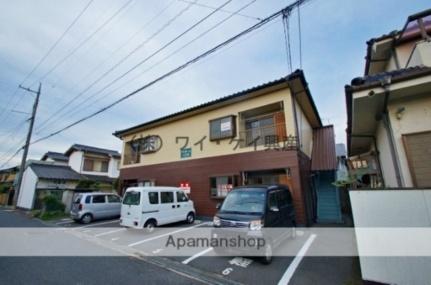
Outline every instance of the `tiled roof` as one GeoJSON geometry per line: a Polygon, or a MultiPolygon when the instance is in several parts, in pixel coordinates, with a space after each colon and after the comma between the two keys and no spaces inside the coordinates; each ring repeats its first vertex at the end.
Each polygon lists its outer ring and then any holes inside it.
{"type": "Polygon", "coordinates": [[[32,169],[38,178],[47,179],[75,180],[74,181],[86,179],[86,178],[75,171],[69,166],[58,165],[50,164],[43,164],[33,163],[28,166],[32,169]]]}
{"type": "Polygon", "coordinates": [[[393,31],[387,34],[384,34],[378,37],[372,38],[366,42],[368,43],[366,44],[370,44],[381,41],[386,39],[393,38],[399,35],[400,33],[400,31],[396,30],[393,31]]]}
{"type": "MultiPolygon", "coordinates": [[[[191,112],[196,111],[200,109],[214,105],[224,102],[228,102],[231,100],[235,100],[244,97],[245,99],[247,95],[253,92],[273,86],[283,83],[296,78],[300,78],[304,85],[307,90],[307,84],[302,70],[295,70],[294,72],[282,78],[249,88],[239,92],[210,101],[178,112],[138,125],[122,130],[117,131],[112,134],[116,136],[120,137],[130,131],[138,129],[173,118],[191,112]]],[[[308,93],[309,98],[312,105],[316,114],[318,114],[317,109],[311,96],[312,95],[308,93]]]]}
{"type": "Polygon", "coordinates": [[[41,159],[42,160],[47,160],[45,159],[50,158],[56,161],[62,161],[66,162],[68,161],[68,157],[62,153],[47,151],[49,152],[45,153],[41,159]]]}
{"type": "Polygon", "coordinates": [[[108,156],[119,157],[121,156],[119,152],[115,150],[106,149],[90,146],[78,144],[73,144],[65,153],[65,155],[69,156],[73,151],[81,151],[94,153],[108,155],[108,156]]]}
{"type": "Polygon", "coordinates": [[[311,170],[314,171],[335,170],[337,167],[336,153],[335,146],[335,139],[334,130],[332,125],[319,128],[313,130],[313,148],[311,160],[311,170]]]}
{"type": "Polygon", "coordinates": [[[354,78],[351,82],[351,87],[354,89],[363,89],[377,85],[375,84],[380,84],[383,79],[387,77],[391,77],[391,82],[398,81],[407,80],[407,79],[419,77],[419,76],[431,74],[431,67],[421,65],[407,68],[390,71],[367,76],[354,78]]]}

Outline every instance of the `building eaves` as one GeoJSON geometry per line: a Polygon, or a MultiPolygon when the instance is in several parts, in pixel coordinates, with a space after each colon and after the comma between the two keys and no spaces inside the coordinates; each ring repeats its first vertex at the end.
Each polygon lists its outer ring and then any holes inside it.
{"type": "Polygon", "coordinates": [[[366,76],[354,78],[351,82],[350,87],[352,91],[357,91],[364,90],[369,88],[376,87],[381,85],[381,81],[387,77],[391,77],[391,83],[403,81],[413,79],[431,74],[431,67],[421,65],[407,68],[390,71],[378,73],[373,75],[366,76]]]}
{"type": "Polygon", "coordinates": [[[248,94],[258,91],[288,82],[290,80],[298,78],[300,79],[304,87],[313,109],[318,118],[318,119],[322,126],[320,117],[310,92],[302,70],[297,70],[292,73],[286,76],[279,79],[275,80],[240,91],[230,95],[226,96],[189,108],[185,109],[181,111],[146,122],[132,127],[114,132],[113,135],[120,138],[125,135],[136,130],[143,129],[175,119],[180,117],[189,113],[196,112],[212,106],[217,106],[218,104],[227,103],[231,100],[233,104],[238,99],[246,99],[248,94]]]}
{"type": "Polygon", "coordinates": [[[66,156],[68,156],[74,151],[80,151],[89,152],[93,153],[106,155],[118,158],[122,156],[120,154],[118,151],[114,150],[100,148],[86,145],[77,144],[73,144],[65,153],[66,156]]]}

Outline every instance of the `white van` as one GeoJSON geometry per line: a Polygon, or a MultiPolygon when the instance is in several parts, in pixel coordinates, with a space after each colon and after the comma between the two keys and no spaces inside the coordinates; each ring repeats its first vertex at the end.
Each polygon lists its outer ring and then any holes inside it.
{"type": "Polygon", "coordinates": [[[193,203],[181,189],[176,187],[132,187],[127,189],[124,195],[122,203],[120,225],[135,228],[145,228],[149,231],[153,230],[155,226],[163,225],[183,221],[193,223],[195,219],[195,211],[193,203]]]}

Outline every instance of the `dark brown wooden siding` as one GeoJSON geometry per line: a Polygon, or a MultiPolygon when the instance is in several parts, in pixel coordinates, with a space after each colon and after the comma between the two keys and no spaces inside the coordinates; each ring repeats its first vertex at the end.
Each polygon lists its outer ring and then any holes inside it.
{"type": "Polygon", "coordinates": [[[418,133],[403,135],[403,141],[413,182],[415,187],[431,187],[431,131],[418,133]]]}
{"type": "MultiPolygon", "coordinates": [[[[305,201],[301,185],[306,183],[301,181],[300,169],[297,151],[284,151],[268,150],[220,156],[209,158],[195,159],[145,166],[134,167],[121,169],[120,174],[120,180],[154,180],[157,186],[174,186],[178,187],[182,182],[189,182],[191,187],[191,199],[194,201],[196,210],[198,215],[213,216],[216,211],[216,206],[221,200],[210,197],[210,177],[221,175],[239,175],[244,171],[270,170],[271,169],[290,168],[292,185],[291,190],[295,208],[298,224],[307,225],[305,201]]],[[[309,161],[307,165],[301,168],[309,167],[309,161]]]]}

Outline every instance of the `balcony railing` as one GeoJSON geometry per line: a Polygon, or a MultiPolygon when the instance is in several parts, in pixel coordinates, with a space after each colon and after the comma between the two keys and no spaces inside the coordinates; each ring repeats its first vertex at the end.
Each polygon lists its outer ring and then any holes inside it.
{"type": "Polygon", "coordinates": [[[139,156],[141,155],[137,154],[133,155],[129,155],[125,154],[123,160],[124,158],[124,165],[126,165],[135,164],[140,162],[140,158],[139,156]]]}
{"type": "Polygon", "coordinates": [[[276,124],[254,128],[250,128],[243,131],[239,132],[240,146],[243,147],[258,146],[263,145],[267,147],[276,148],[292,149],[296,149],[298,145],[296,137],[286,135],[286,126],[283,122],[282,124],[276,124]]]}

